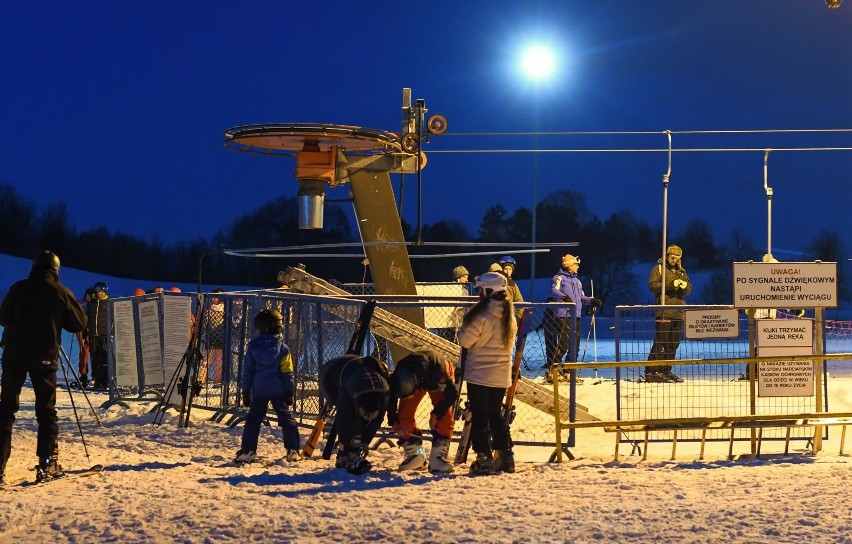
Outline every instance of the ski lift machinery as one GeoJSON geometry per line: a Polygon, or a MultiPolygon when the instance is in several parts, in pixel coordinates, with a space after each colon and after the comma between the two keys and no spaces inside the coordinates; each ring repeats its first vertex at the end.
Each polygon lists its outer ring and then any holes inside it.
{"type": "MultiPolygon", "coordinates": [[[[425,100],[417,99],[412,106],[411,89],[404,87],[402,95],[402,130],[399,134],[382,130],[346,125],[300,123],[280,123],[236,126],[225,131],[224,147],[238,151],[267,155],[296,156],[295,176],[298,183],[299,228],[304,229],[322,229],[326,188],[349,184],[358,227],[368,260],[377,295],[416,295],[415,282],[390,179],[390,173],[415,173],[419,176],[427,161],[421,145],[432,135],[443,135],[447,129],[447,119],[439,114],[425,119],[426,110],[425,100]]],[[[420,327],[424,326],[424,315],[415,308],[396,308],[393,313],[420,327]]],[[[395,361],[405,355],[407,351],[396,345],[393,351],[395,361]]]]}

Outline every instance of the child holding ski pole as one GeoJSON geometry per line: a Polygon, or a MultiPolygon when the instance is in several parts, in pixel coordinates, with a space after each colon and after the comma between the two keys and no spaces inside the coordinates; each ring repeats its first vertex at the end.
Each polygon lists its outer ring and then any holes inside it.
{"type": "Polygon", "coordinates": [[[244,361],[242,376],[242,397],[243,405],[249,408],[240,448],[234,461],[238,463],[249,463],[255,460],[260,428],[270,402],[278,417],[282,429],[287,461],[298,461],[300,444],[298,428],[290,408],[294,404],[295,386],[293,375],[294,363],[289,349],[283,339],[283,315],[276,310],[266,309],[257,314],[254,319],[254,327],[259,335],[249,343],[244,361]]]}
{"type": "Polygon", "coordinates": [[[471,474],[492,474],[506,466],[514,464],[510,447],[508,431],[502,416],[502,404],[507,388],[511,385],[512,351],[517,331],[513,302],[507,292],[507,281],[505,275],[490,272],[481,275],[474,286],[481,300],[465,315],[459,334],[459,345],[467,350],[465,376],[468,398],[472,415],[471,442],[477,457],[470,467],[471,474]],[[496,461],[492,454],[492,446],[496,453],[496,461]]]}

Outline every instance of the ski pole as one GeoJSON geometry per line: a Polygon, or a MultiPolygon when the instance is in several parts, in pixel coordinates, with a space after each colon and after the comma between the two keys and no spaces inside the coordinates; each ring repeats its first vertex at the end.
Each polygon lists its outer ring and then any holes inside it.
{"type": "MultiPolygon", "coordinates": [[[[84,398],[97,422],[99,427],[103,427],[102,423],[80,381],[79,377],[74,370],[73,365],[68,355],[60,345],[60,351],[74,378],[80,386],[80,389],[83,394],[84,398]]],[[[63,373],[65,373],[64,366],[63,368],[63,373]]],[[[66,384],[67,382],[67,375],[66,377],[66,384]]],[[[69,393],[70,391],[70,385],[69,387],[69,393]]]]}
{"type": "MultiPolygon", "coordinates": [[[[85,440],[79,416],[77,412],[76,407],[68,380],[68,375],[63,364],[59,365],[62,370],[68,392],[76,422],[78,427],[86,458],[91,461],[85,440]]],[[[64,354],[64,349],[60,346],[60,347],[64,354]]]]}

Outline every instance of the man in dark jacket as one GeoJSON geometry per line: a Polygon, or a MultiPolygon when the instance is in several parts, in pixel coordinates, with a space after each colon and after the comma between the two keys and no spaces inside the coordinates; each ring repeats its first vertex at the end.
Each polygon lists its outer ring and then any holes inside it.
{"type": "MultiPolygon", "coordinates": [[[[682,249],[675,244],[667,247],[665,263],[660,259],[652,269],[649,278],[649,290],[656,296],[656,305],[686,305],[685,298],[691,291],[692,285],[682,264],[682,249]],[[663,285],[663,269],[665,264],[665,298],[661,296],[663,285]]],[[[675,359],[683,328],[683,311],[669,308],[656,311],[654,341],[648,357],[649,361],[675,359]]],[[[646,367],[644,381],[651,383],[678,383],[684,380],[673,373],[671,364],[666,366],[646,367]]]]}
{"type": "Polygon", "coordinates": [[[107,390],[108,374],[107,347],[107,332],[108,328],[107,315],[108,285],[103,282],[97,282],[93,287],[95,294],[87,304],[86,309],[88,320],[88,345],[92,366],[94,385],[95,389],[107,390]]]}
{"type": "Polygon", "coordinates": [[[2,482],[6,464],[11,454],[12,427],[18,410],[21,390],[28,373],[35,393],[35,412],[38,423],[37,454],[39,461],[37,476],[38,481],[63,476],[63,471],[57,461],[58,447],[58,433],[57,414],[55,409],[58,365],[62,329],[74,333],[85,330],[87,319],[80,305],[69,290],[58,281],[60,264],[58,257],[50,251],[44,251],[35,258],[28,278],[13,284],[0,305],[0,323],[4,328],[3,338],[2,375],[0,382],[0,482],[2,482]]]}

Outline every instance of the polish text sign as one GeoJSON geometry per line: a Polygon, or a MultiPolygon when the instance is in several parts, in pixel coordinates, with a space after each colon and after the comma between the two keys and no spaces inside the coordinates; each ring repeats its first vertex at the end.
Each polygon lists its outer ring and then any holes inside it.
{"type": "Polygon", "coordinates": [[[793,308],[838,307],[837,262],[795,262],[779,263],[735,262],[733,266],[733,282],[734,304],[735,308],[793,308]]]}

